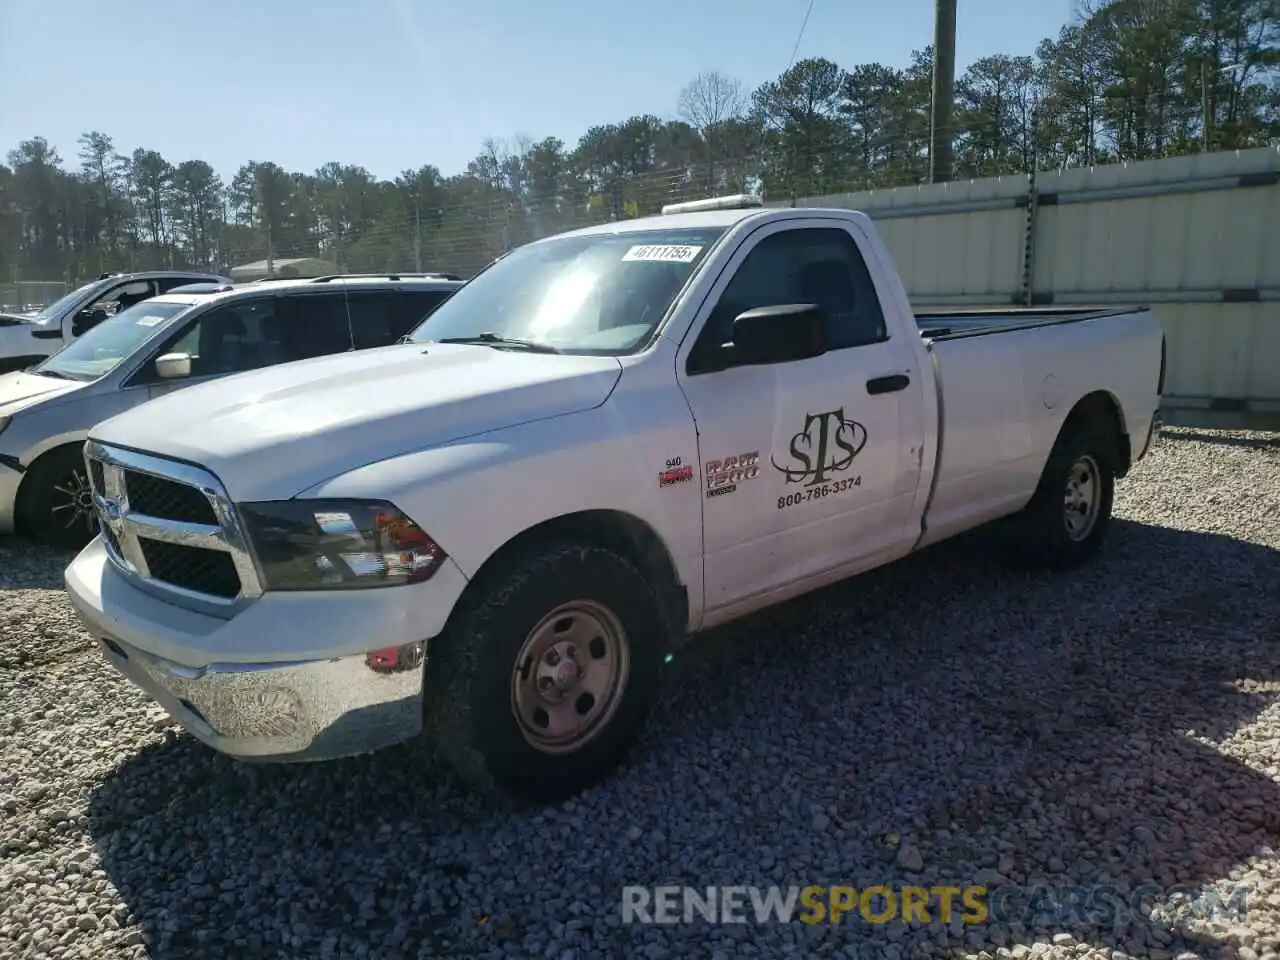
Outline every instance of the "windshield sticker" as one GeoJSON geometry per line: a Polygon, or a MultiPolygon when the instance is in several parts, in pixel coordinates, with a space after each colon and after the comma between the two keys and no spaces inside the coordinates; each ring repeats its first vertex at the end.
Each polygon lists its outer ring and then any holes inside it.
{"type": "Polygon", "coordinates": [[[677,263],[692,263],[703,249],[701,245],[637,245],[631,247],[623,257],[622,261],[635,261],[677,263]]]}
{"type": "Polygon", "coordinates": [[[164,321],[165,317],[154,315],[146,315],[141,317],[136,321],[136,325],[144,327],[152,327],[164,321]]]}

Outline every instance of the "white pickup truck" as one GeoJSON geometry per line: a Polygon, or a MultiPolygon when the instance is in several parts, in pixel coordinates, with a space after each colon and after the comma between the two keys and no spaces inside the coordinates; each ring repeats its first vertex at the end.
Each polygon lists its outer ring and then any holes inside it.
{"type": "Polygon", "coordinates": [[[997,311],[918,317],[868,216],[839,209],[767,209],[733,198],[569,233],[523,246],[491,264],[398,345],[241,374],[146,403],[93,428],[85,451],[103,531],[65,570],[70,599],[107,658],[204,743],[241,759],[310,760],[367,752],[430,730],[444,755],[473,784],[542,798],[570,793],[604,776],[641,728],[671,646],[688,635],[881,565],[977,525],[999,520],[1011,558],[1061,569],[1092,556],[1107,532],[1115,481],[1145,454],[1154,433],[1164,373],[1164,333],[1149,310],[997,311]]]}

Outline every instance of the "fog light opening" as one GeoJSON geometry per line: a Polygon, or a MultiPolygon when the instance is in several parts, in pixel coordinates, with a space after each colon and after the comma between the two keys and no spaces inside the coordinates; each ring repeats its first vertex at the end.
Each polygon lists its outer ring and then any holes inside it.
{"type": "Polygon", "coordinates": [[[394,647],[379,648],[366,654],[366,665],[375,672],[382,673],[398,672],[415,669],[421,665],[424,659],[425,647],[424,642],[416,642],[394,647]]]}

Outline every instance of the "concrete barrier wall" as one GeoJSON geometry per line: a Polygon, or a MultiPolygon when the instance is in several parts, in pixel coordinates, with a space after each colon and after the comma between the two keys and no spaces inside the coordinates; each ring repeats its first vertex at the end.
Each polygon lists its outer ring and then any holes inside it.
{"type": "Polygon", "coordinates": [[[1169,420],[1207,425],[1271,426],[1280,421],[1280,149],[1264,148],[990,179],[801,199],[797,204],[862,209],[873,218],[897,261],[911,299],[920,308],[1005,304],[1150,305],[1164,321],[1170,350],[1165,405],[1169,420]]]}

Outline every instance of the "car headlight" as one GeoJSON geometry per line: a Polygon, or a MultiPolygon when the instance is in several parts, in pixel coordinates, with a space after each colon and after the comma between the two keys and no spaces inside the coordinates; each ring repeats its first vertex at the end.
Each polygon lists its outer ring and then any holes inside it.
{"type": "Polygon", "coordinates": [[[430,579],[448,557],[441,547],[410,519],[389,502],[365,500],[292,500],[246,503],[237,505],[265,577],[264,589],[283,591],[361,589],[417,583],[430,579]]]}

